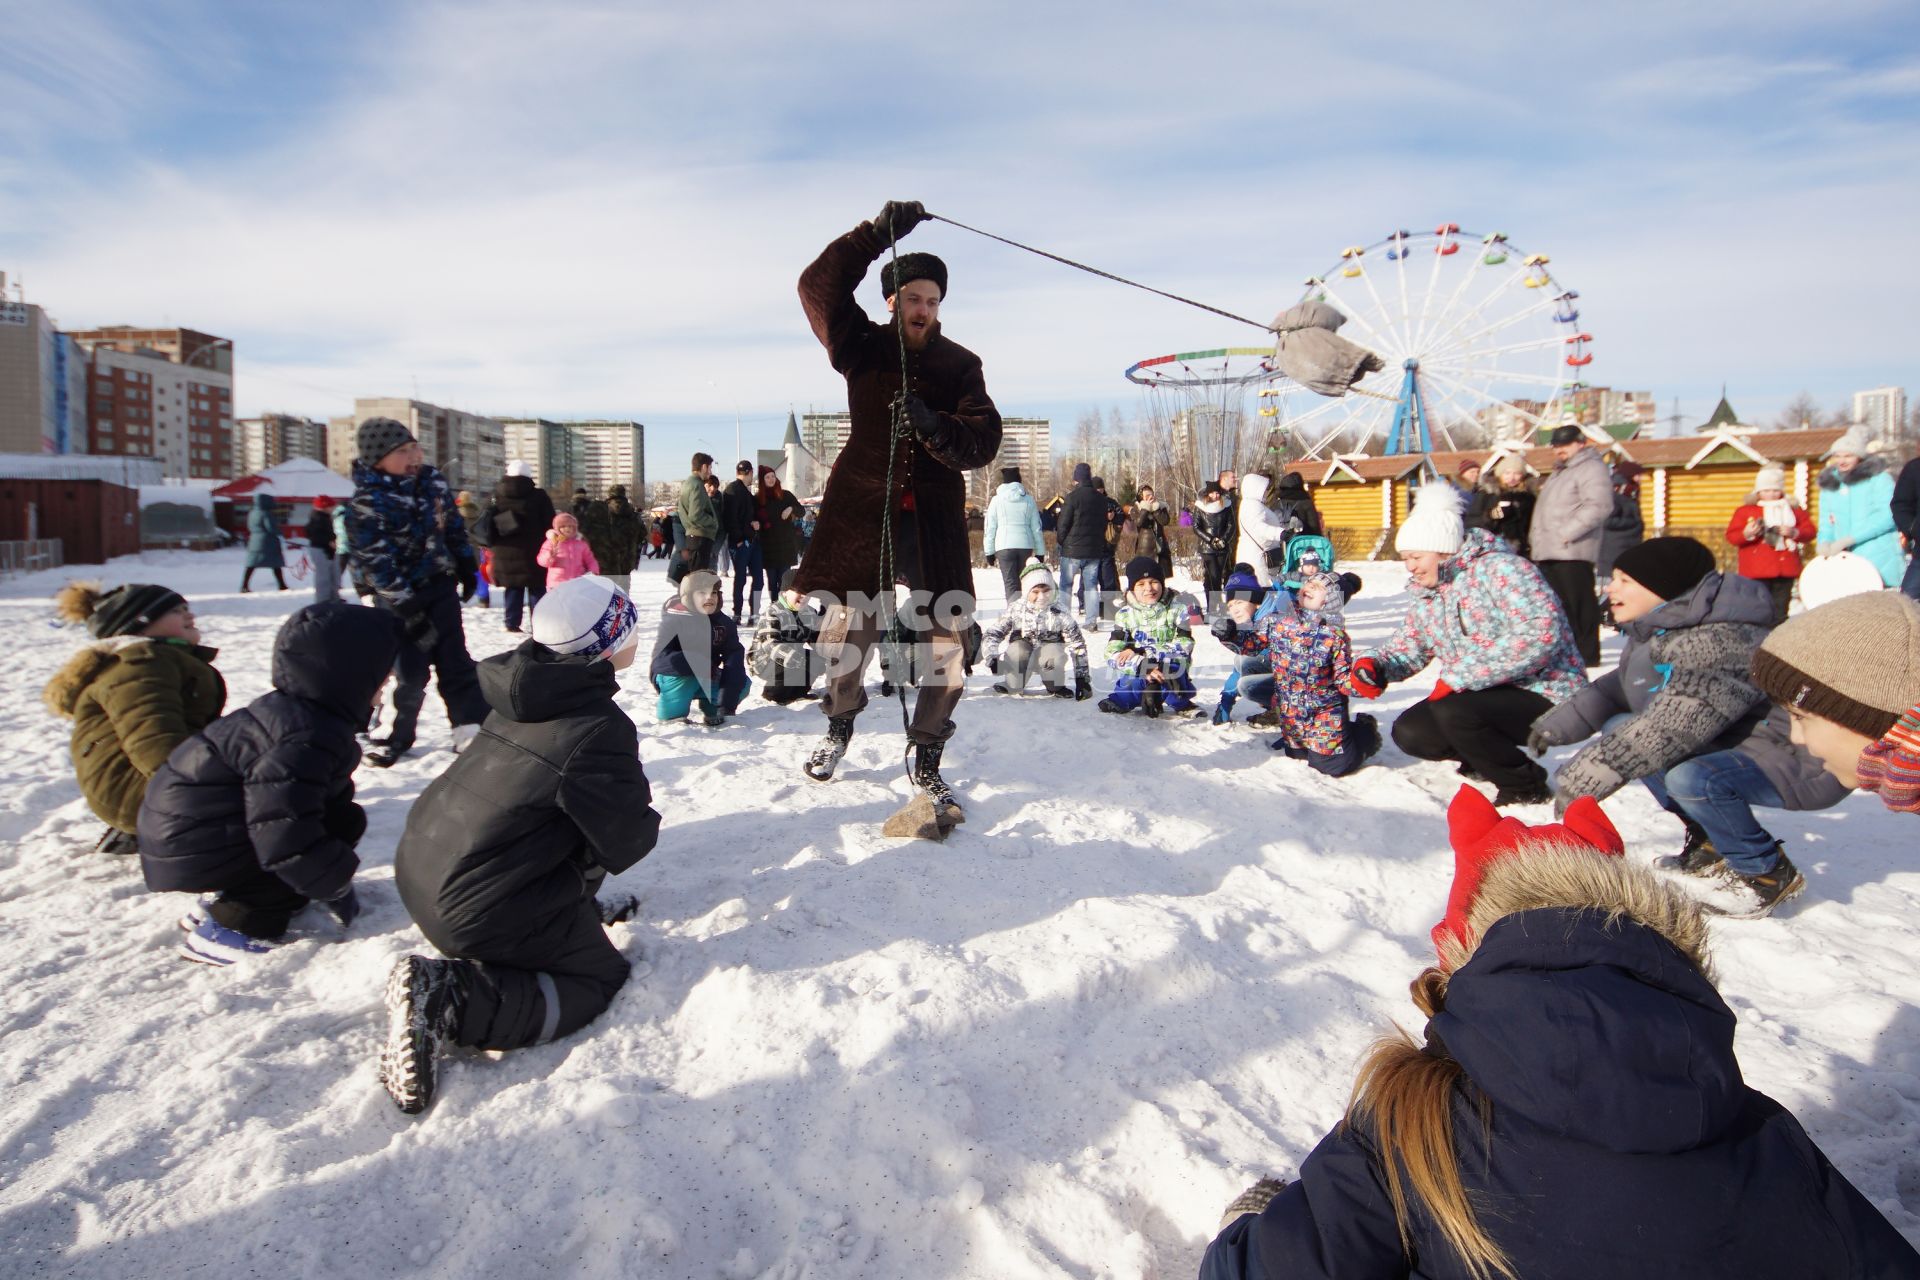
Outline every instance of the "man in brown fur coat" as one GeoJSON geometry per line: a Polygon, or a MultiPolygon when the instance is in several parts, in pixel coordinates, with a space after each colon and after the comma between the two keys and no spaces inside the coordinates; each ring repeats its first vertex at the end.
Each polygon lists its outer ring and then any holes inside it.
{"type": "Polygon", "coordinates": [[[818,527],[794,580],[793,590],[832,601],[823,638],[828,665],[827,736],[804,765],[810,778],[827,781],[844,754],[857,716],[868,702],[862,678],[871,649],[881,637],[880,597],[902,581],[914,594],[900,614],[914,635],[919,686],[908,736],[915,748],[914,782],[938,804],[954,803],[938,768],[964,682],[960,637],[969,623],[974,605],[962,472],[990,464],[1001,445],[1001,418],[985,390],[980,358],[942,335],[937,316],[947,290],[947,268],[936,256],[919,253],[893,256],[893,243],[929,216],[919,202],[889,202],[877,218],[834,240],[801,276],[798,290],[810,325],[849,387],[850,434],[826,484],[818,527]],[[892,321],[875,325],[853,296],[874,261],[885,256],[880,282],[892,321]],[[895,401],[899,399],[908,427],[895,445],[892,428],[895,401]],[[893,554],[887,581],[882,581],[882,542],[890,534],[893,554]]]}

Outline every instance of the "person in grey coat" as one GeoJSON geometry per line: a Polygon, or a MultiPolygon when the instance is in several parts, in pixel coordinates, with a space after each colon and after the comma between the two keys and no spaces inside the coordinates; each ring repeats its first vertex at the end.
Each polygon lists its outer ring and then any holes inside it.
{"type": "Polygon", "coordinates": [[[270,569],[280,591],[288,589],[283,575],[284,559],[277,513],[271,496],[263,492],[255,492],[252,510],[248,514],[248,542],[241,591],[249,593],[251,576],[256,568],[270,569]]]}
{"type": "Polygon", "coordinates": [[[1599,606],[1595,588],[1595,565],[1600,553],[1603,527],[1615,508],[1612,476],[1606,464],[1579,427],[1569,424],[1557,428],[1550,438],[1557,465],[1540,490],[1533,511],[1528,540],[1532,559],[1563,604],[1579,652],[1587,668],[1599,666],[1599,606]]]}
{"type": "Polygon", "coordinates": [[[1558,810],[1583,794],[1601,800],[1636,778],[1686,827],[1686,844],[1668,868],[1696,875],[1725,877],[1750,892],[1760,915],[1805,886],[1779,841],[1758,823],[1753,808],[1824,809],[1842,800],[1846,789],[1825,774],[1812,756],[1792,744],[1784,714],[1775,715],[1751,675],[1752,655],[1773,625],[1772,597],[1761,582],[1717,572],[1712,552],[1689,537],[1656,538],[1620,553],[1610,591],[1613,612],[1628,639],[1618,667],[1534,721],[1528,744],[1537,753],[1600,736],[1561,768],[1554,781],[1558,810]]]}
{"type": "Polygon", "coordinates": [[[985,513],[983,532],[983,554],[989,567],[999,567],[1008,604],[1021,599],[1020,574],[1030,556],[1044,553],[1045,547],[1037,505],[1022,485],[1019,467],[1005,467],[1000,470],[1001,483],[985,513]]]}

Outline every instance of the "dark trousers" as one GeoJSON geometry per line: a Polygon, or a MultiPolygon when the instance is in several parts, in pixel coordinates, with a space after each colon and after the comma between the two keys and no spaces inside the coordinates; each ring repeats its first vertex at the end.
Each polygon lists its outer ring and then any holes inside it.
{"type": "Polygon", "coordinates": [[[207,908],[208,915],[218,923],[248,936],[263,939],[276,939],[284,934],[292,917],[310,901],[293,890],[277,876],[262,869],[256,868],[242,880],[221,888],[207,908]]]}
{"type": "Polygon", "coordinates": [[[539,1044],[576,1031],[605,1011],[628,977],[630,964],[608,937],[591,894],[569,912],[515,945],[464,950],[456,957],[457,979],[466,995],[455,1042],[483,1049],[509,1049],[539,1044]]]}
{"type": "Polygon", "coordinates": [[[711,538],[691,535],[686,537],[680,552],[669,568],[667,576],[670,583],[677,584],[690,572],[701,570],[712,571],[715,551],[715,541],[711,538]]]}
{"type": "Polygon", "coordinates": [[[1020,573],[1033,551],[1028,548],[1001,549],[995,553],[995,560],[1002,577],[1007,601],[1011,604],[1020,598],[1020,573]]]}
{"type": "Polygon", "coordinates": [[[1457,760],[1506,790],[1523,790],[1546,783],[1546,772],[1525,754],[1524,745],[1533,722],[1553,705],[1546,697],[1510,684],[1482,690],[1455,692],[1443,698],[1423,701],[1401,713],[1392,726],[1393,741],[1407,754],[1424,760],[1457,760]]]}
{"type": "Polygon", "coordinates": [[[524,613],[536,606],[547,590],[543,582],[529,587],[512,586],[503,588],[504,596],[504,626],[510,630],[521,628],[524,613]]]}
{"type": "Polygon", "coordinates": [[[1230,555],[1226,550],[1205,552],[1202,556],[1204,588],[1207,606],[1210,610],[1220,607],[1220,596],[1230,569],[1230,555]]]}
{"type": "Polygon", "coordinates": [[[1595,588],[1594,568],[1591,562],[1579,560],[1546,560],[1536,562],[1537,567],[1563,605],[1577,648],[1585,666],[1591,668],[1600,665],[1599,634],[1600,610],[1595,588]]]}
{"type": "Polygon", "coordinates": [[[733,613],[737,619],[741,616],[744,589],[751,580],[751,597],[756,609],[765,589],[764,565],[761,544],[755,539],[731,542],[730,549],[733,573],[733,613]]]}
{"type": "Polygon", "coordinates": [[[1769,590],[1772,599],[1774,615],[1773,620],[1776,626],[1786,622],[1789,613],[1792,595],[1796,579],[1786,577],[1777,577],[1764,580],[1769,590]]]}
{"type": "Polygon", "coordinates": [[[256,569],[262,567],[267,567],[272,574],[279,590],[287,590],[282,568],[277,566],[249,566],[244,569],[241,591],[250,591],[250,580],[256,569]]]}
{"type": "Polygon", "coordinates": [[[423,603],[425,630],[418,633],[418,640],[403,640],[394,664],[394,685],[390,696],[394,710],[393,728],[388,741],[395,751],[412,747],[430,673],[437,675],[439,691],[453,726],[482,723],[488,710],[479,688],[476,667],[466,647],[459,597],[450,584],[435,584],[423,603]]]}

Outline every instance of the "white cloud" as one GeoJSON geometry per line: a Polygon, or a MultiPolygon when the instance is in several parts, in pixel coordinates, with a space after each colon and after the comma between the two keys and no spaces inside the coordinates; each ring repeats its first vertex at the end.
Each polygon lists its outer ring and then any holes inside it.
{"type": "MultiPolygon", "coordinates": [[[[140,129],[141,112],[182,113],[191,71],[165,72],[165,56],[83,16],[40,41],[42,67],[20,92],[100,98],[83,132],[142,136],[110,167],[62,166],[44,150],[0,172],[0,254],[69,325],[171,318],[237,339],[240,407],[339,413],[348,394],[402,394],[503,411],[763,418],[841,395],[799,314],[792,283],[819,247],[892,196],[919,198],[956,218],[1263,319],[1347,244],[1449,219],[1546,248],[1583,294],[1598,339],[1595,378],[1662,392],[1744,378],[1839,389],[1855,369],[1915,382],[1898,312],[1920,281],[1900,253],[1916,155],[1899,97],[1915,72],[1896,65],[1851,75],[1832,55],[1729,51],[1720,26],[1674,18],[1665,62],[1644,63],[1645,29],[1583,30],[1571,76],[1553,26],[1442,25],[1415,5],[1362,22],[1249,15],[1242,9],[1109,7],[1098,22],[990,5],[955,18],[878,23],[856,7],[712,9],[584,5],[423,6],[341,37],[328,92],[262,146],[200,149],[140,129]],[[1730,124],[1719,109],[1732,96],[1763,101],[1730,124]]],[[[1120,370],[1143,355],[1259,336],[936,224],[914,238],[953,263],[949,331],[982,352],[1002,403],[1132,402],[1120,370]]],[[[201,55],[202,73],[234,76],[232,39],[201,55]]]]}

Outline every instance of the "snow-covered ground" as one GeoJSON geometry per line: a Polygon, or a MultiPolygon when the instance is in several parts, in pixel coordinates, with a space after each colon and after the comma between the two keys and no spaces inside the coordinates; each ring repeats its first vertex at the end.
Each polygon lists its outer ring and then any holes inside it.
{"type": "MultiPolygon", "coordinates": [[[[364,915],[346,935],[311,911],[299,940],[244,970],[212,971],[175,958],[183,896],[145,894],[136,864],[91,853],[98,830],[72,781],[64,726],[41,707],[38,690],[83,637],[53,623],[47,600],[70,570],[0,584],[0,643],[12,656],[0,731],[0,1276],[355,1275],[725,1277],[1190,1277],[1223,1205],[1257,1174],[1289,1171],[1341,1112],[1358,1053],[1389,1021],[1416,1022],[1405,985],[1425,961],[1452,870],[1442,811],[1457,782],[1449,766],[1410,762],[1389,744],[1373,768],[1335,782],[1277,756],[1254,730],[1097,715],[1091,703],[994,698],[976,673],[946,765],[970,816],[947,845],[882,839],[878,825],[905,797],[897,712],[875,705],[835,783],[810,784],[797,765],[822,722],[816,703],[783,710],[753,698],[726,728],[656,727],[643,672],[628,673],[624,695],[665,824],[657,851],[618,881],[644,899],[637,921],[614,932],[635,970],[608,1015],[567,1041],[502,1056],[456,1053],[433,1111],[415,1120],[395,1112],[375,1079],[382,979],[397,955],[423,945],[391,889],[391,856],[410,802],[449,760],[446,721],[430,695],[421,752],[390,771],[362,769],[364,915]]],[[[1718,962],[1749,1081],[1790,1106],[1840,1167],[1907,1235],[1920,1243],[1920,826],[1856,796],[1829,813],[1768,815],[1811,882],[1806,895],[1771,921],[1715,923],[1718,962]]],[[[191,597],[238,707],[265,690],[273,629],[307,592],[236,594],[240,559],[233,552],[116,561],[101,577],[169,582],[191,597]]],[[[1359,646],[1384,638],[1405,606],[1397,566],[1358,565],[1369,585],[1350,613],[1359,646]]],[[[1642,859],[1674,848],[1679,828],[1636,786],[1606,806],[1642,859]]],[[[497,608],[465,615],[477,656],[509,648],[497,608]]],[[[645,618],[666,592],[655,562],[634,576],[645,618]]],[[[1202,687],[1210,707],[1224,655],[1202,638],[1202,687]]],[[[1424,685],[1389,690],[1385,717],[1426,692],[1424,685]]],[[[977,573],[984,606],[999,599],[998,573],[977,573]]]]}

